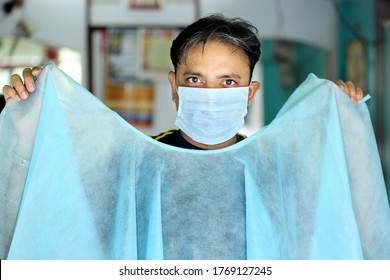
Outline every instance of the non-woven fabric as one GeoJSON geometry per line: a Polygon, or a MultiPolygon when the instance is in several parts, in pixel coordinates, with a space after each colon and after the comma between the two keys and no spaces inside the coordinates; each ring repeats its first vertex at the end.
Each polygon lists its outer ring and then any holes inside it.
{"type": "Polygon", "coordinates": [[[17,103],[10,100],[0,116],[0,253],[2,259],[390,259],[390,214],[380,160],[367,107],[364,103],[355,106],[334,83],[310,75],[292,95],[272,123],[251,137],[227,148],[209,151],[188,150],[162,144],[145,135],[127,123],[82,87],[50,63],[44,69],[37,80],[37,89],[28,100],[17,103]]]}

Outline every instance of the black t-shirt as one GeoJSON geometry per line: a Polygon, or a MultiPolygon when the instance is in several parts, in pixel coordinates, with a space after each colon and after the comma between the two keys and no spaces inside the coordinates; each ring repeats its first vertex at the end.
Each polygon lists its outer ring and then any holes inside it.
{"type": "MultiPolygon", "coordinates": [[[[195,146],[190,143],[184,138],[180,132],[180,130],[174,129],[159,134],[155,136],[150,136],[154,139],[160,142],[180,148],[193,149],[201,150],[202,149],[195,146]]],[[[237,142],[238,142],[246,138],[246,136],[238,133],[237,136],[237,142]]]]}
{"type": "Polygon", "coordinates": [[[0,94],[0,114],[1,112],[5,106],[6,103],[5,100],[4,96],[0,94]]]}

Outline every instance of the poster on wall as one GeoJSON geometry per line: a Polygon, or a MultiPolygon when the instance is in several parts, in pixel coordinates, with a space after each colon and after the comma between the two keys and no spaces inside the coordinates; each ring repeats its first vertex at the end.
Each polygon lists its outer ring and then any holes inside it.
{"type": "Polygon", "coordinates": [[[110,108],[118,113],[122,118],[135,127],[140,128],[151,128],[153,124],[155,93],[155,86],[152,81],[148,81],[134,80],[135,81],[124,83],[106,83],[105,90],[104,103],[110,108]]]}
{"type": "Polygon", "coordinates": [[[107,32],[107,52],[108,74],[108,78],[110,82],[121,83],[131,80],[138,75],[140,69],[139,65],[141,64],[139,45],[139,37],[136,29],[119,29],[109,29],[107,32]]]}
{"type": "Polygon", "coordinates": [[[152,127],[153,123],[155,96],[155,84],[153,80],[142,76],[142,49],[139,44],[142,44],[143,33],[136,29],[119,29],[109,29],[107,32],[106,57],[107,71],[105,80],[104,97],[104,103],[110,108],[115,111],[128,122],[135,127],[140,128],[148,128],[152,127]]]}
{"type": "Polygon", "coordinates": [[[172,64],[170,58],[170,49],[172,42],[178,31],[171,29],[149,29],[151,28],[145,30],[143,42],[143,67],[144,71],[151,73],[158,73],[158,72],[166,74],[170,70],[172,70],[172,64]]]}
{"type": "Polygon", "coordinates": [[[106,105],[115,111],[131,124],[138,128],[151,128],[153,125],[156,83],[161,80],[161,76],[167,77],[167,72],[174,69],[170,60],[170,48],[173,40],[177,35],[180,30],[179,28],[149,28],[107,28],[105,35],[105,82],[103,98],[106,105]]]}

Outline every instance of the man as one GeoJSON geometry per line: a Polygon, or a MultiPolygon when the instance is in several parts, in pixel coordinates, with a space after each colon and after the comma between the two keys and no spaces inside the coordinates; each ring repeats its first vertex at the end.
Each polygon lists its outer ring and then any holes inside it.
{"type": "MultiPolygon", "coordinates": [[[[253,25],[242,19],[237,18],[229,19],[219,15],[211,15],[195,22],[184,29],[173,42],[171,49],[171,59],[175,70],[169,72],[168,77],[172,92],[172,99],[175,103],[178,110],[176,125],[180,130],[171,130],[153,137],[155,139],[164,143],[183,148],[211,150],[223,148],[235,144],[246,137],[237,132],[243,124],[247,106],[249,106],[260,87],[260,83],[252,80],[252,73],[261,53],[258,31],[253,25]]],[[[41,67],[25,68],[23,74],[23,79],[17,75],[12,75],[11,84],[3,87],[3,92],[6,100],[13,99],[17,101],[25,100],[35,89],[34,79],[41,71],[41,67]]],[[[362,98],[363,92],[351,82],[344,82],[339,80],[337,83],[351,99],[356,104],[362,98]]]]}
{"type": "MultiPolygon", "coordinates": [[[[79,95],[57,102],[56,98],[45,99],[36,136],[29,136],[25,129],[32,125],[8,125],[3,132],[3,172],[0,177],[0,192],[20,190],[19,198],[0,201],[12,211],[14,219],[8,212],[2,213],[9,236],[2,235],[4,255],[8,254],[8,244],[12,241],[9,258],[28,259],[40,258],[91,259],[99,258],[172,259],[307,259],[388,258],[390,224],[388,207],[379,160],[373,160],[375,140],[369,127],[354,124],[364,122],[367,111],[350,109],[354,107],[343,99],[339,103],[325,95],[310,94],[309,103],[302,102],[298,105],[317,104],[325,106],[292,107],[300,109],[281,117],[282,121],[268,128],[261,136],[224,150],[196,152],[161,145],[119,121],[116,114],[105,115],[106,107],[96,111],[72,110],[73,106],[96,102],[89,94],[81,90],[79,95]],[[33,145],[36,157],[28,156],[19,138],[33,145]],[[10,188],[11,179],[19,179],[10,188]],[[300,112],[310,112],[302,119],[300,112]],[[69,106],[71,110],[56,110],[69,106]],[[30,178],[25,181],[28,168],[30,178]],[[19,207],[22,196],[25,203],[19,207]],[[14,232],[15,220],[19,225],[14,232]]],[[[181,32],[172,44],[171,57],[174,68],[168,75],[172,97],[178,111],[176,124],[179,129],[160,134],[154,139],[177,147],[193,149],[219,149],[233,145],[244,138],[237,133],[260,84],[252,79],[252,72],[260,56],[260,44],[256,28],[242,19],[229,19],[213,14],[190,25],[181,32]]],[[[24,101],[35,88],[34,79],[41,71],[40,67],[23,70],[23,79],[16,75],[12,76],[12,85],[3,88],[6,100],[24,101]]],[[[355,104],[362,98],[362,91],[351,83],[337,82],[355,104]]],[[[49,89],[46,96],[64,96],[70,92],[58,90],[56,95],[49,89]]],[[[23,111],[23,106],[13,106],[16,112],[23,111]]],[[[305,91],[317,93],[312,86],[305,91]]]]}

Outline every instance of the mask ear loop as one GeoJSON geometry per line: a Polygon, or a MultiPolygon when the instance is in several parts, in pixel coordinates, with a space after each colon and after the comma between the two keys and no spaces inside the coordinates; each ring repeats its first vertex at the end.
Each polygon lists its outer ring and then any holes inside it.
{"type": "MultiPolygon", "coordinates": [[[[177,108],[178,106],[177,111],[177,115],[180,116],[182,111],[182,104],[181,100],[182,100],[179,95],[179,86],[176,85],[176,82],[175,84],[176,94],[178,99],[177,108]]],[[[172,99],[174,101],[175,101],[173,96],[172,99]]]]}
{"type": "Polygon", "coordinates": [[[178,95],[179,89],[179,87],[176,83],[176,78],[174,83],[175,85],[176,92],[178,95]]]}

